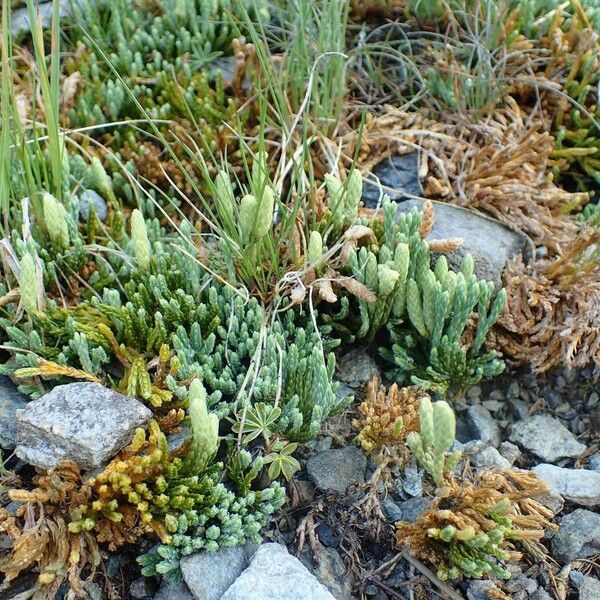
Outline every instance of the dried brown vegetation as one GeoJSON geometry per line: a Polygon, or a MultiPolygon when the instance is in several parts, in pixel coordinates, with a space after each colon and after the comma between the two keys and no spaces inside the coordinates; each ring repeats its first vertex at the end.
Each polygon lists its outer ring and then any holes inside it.
{"type": "Polygon", "coordinates": [[[400,522],[397,526],[398,543],[407,546],[414,555],[437,568],[439,576],[443,579],[459,577],[462,573],[479,578],[487,573],[493,573],[500,578],[508,576],[500,561],[518,560],[522,555],[517,550],[517,545],[537,558],[543,558],[547,552],[540,542],[546,530],[557,530],[556,526],[549,521],[554,515],[534,498],[548,490],[545,485],[531,472],[507,469],[501,471],[480,473],[473,482],[458,482],[450,478],[445,486],[438,491],[434,503],[413,523],[400,522]]]}
{"type": "Polygon", "coordinates": [[[353,427],[359,431],[357,438],[362,447],[367,451],[375,453],[396,451],[398,446],[404,442],[409,432],[418,430],[419,421],[418,410],[420,400],[425,394],[416,387],[399,388],[397,384],[393,384],[388,390],[380,383],[379,378],[375,377],[369,382],[365,399],[357,408],[358,416],[353,421],[353,427]]]}
{"type": "Polygon", "coordinates": [[[12,552],[0,560],[0,569],[5,575],[4,589],[22,572],[35,567],[39,574],[36,586],[38,598],[54,598],[63,581],[67,580],[71,590],[69,597],[86,597],[83,587],[82,572],[87,569],[87,579],[93,579],[95,571],[101,560],[99,549],[95,538],[90,532],[83,530],[76,533],[68,529],[69,515],[90,501],[90,488],[82,484],[79,467],[72,463],[64,463],[57,468],[33,478],[34,487],[31,491],[23,490],[10,490],[10,500],[22,503],[13,515],[4,508],[0,510],[0,531],[7,534],[12,544],[12,552]]]}
{"type": "Polygon", "coordinates": [[[520,259],[513,260],[506,269],[504,279],[510,301],[492,333],[492,342],[517,364],[529,363],[537,371],[544,372],[562,363],[572,368],[583,368],[593,362],[596,378],[600,373],[600,268],[598,260],[600,232],[588,230],[583,233],[568,246],[561,257],[551,261],[541,261],[528,266],[520,259]]]}

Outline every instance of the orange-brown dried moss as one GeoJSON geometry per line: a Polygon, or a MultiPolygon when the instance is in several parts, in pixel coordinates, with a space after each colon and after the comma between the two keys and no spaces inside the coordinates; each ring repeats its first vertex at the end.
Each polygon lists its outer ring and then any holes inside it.
{"type": "Polygon", "coordinates": [[[388,390],[380,383],[379,378],[375,377],[369,382],[365,399],[357,408],[358,417],[352,421],[353,427],[359,431],[357,439],[365,451],[377,453],[385,449],[391,451],[396,446],[403,444],[409,432],[417,430],[419,425],[419,403],[425,394],[417,388],[413,387],[399,388],[397,384],[393,384],[388,390]]]}

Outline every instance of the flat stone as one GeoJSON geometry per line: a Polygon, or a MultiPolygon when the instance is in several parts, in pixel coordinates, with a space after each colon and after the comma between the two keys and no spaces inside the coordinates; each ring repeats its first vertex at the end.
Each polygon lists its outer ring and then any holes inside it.
{"type": "Polygon", "coordinates": [[[222,548],[215,552],[202,551],[183,557],[180,562],[180,566],[184,581],[196,600],[219,600],[240,574],[249,564],[251,558],[259,546],[253,542],[228,548],[222,548]]]}
{"type": "Polygon", "coordinates": [[[186,584],[182,582],[176,585],[172,584],[166,580],[163,580],[157,593],[154,597],[154,600],[194,600],[194,597],[186,584]]]}
{"type": "Polygon", "coordinates": [[[593,577],[586,576],[582,580],[579,586],[579,600],[600,600],[600,581],[593,577]]]}
{"type": "Polygon", "coordinates": [[[514,423],[510,431],[509,440],[531,452],[546,462],[551,463],[555,462],[562,458],[576,458],[586,450],[586,446],[578,441],[573,434],[558,420],[548,415],[534,415],[521,421],[514,423]]]}
{"type": "MultiPolygon", "coordinates": [[[[433,201],[435,220],[431,233],[426,237],[427,240],[436,239],[461,238],[464,244],[457,250],[446,254],[449,264],[454,270],[458,270],[465,256],[471,254],[475,264],[474,272],[480,278],[494,283],[498,289],[501,285],[501,274],[508,260],[513,256],[524,253],[527,259],[530,255],[531,243],[525,235],[515,232],[497,220],[469,209],[447,203],[433,201]]],[[[398,212],[408,212],[414,208],[422,209],[423,201],[413,199],[398,203],[398,212]]]]}
{"type": "Polygon", "coordinates": [[[423,190],[419,176],[419,157],[417,152],[385,158],[374,167],[371,175],[366,177],[363,186],[362,200],[367,208],[376,208],[381,202],[385,194],[395,202],[407,199],[407,195],[423,197],[423,190]]]}
{"type": "Polygon", "coordinates": [[[307,462],[307,471],[310,478],[319,489],[326,491],[332,490],[344,493],[349,485],[359,482],[364,482],[367,465],[367,458],[362,450],[354,446],[348,446],[344,448],[329,450],[313,456],[307,462]]]}
{"type": "Polygon", "coordinates": [[[286,547],[280,544],[272,543],[266,543],[261,546],[252,559],[250,565],[229,588],[220,600],[335,600],[334,596],[319,582],[297,558],[289,554],[286,547]]]}
{"type": "Polygon", "coordinates": [[[552,557],[567,564],[577,558],[586,558],[598,554],[600,550],[600,515],[585,509],[578,509],[562,517],[560,527],[551,540],[552,557]]]}
{"type": "Polygon", "coordinates": [[[600,472],[586,470],[584,469],[571,469],[558,467],[550,464],[540,464],[532,469],[540,478],[548,484],[552,491],[561,495],[564,499],[575,503],[584,506],[592,507],[600,504],[600,472]]]}
{"type": "Polygon", "coordinates": [[[17,429],[17,423],[16,414],[17,410],[23,409],[28,405],[29,401],[28,397],[21,393],[10,379],[5,376],[0,376],[0,447],[7,449],[11,449],[15,447],[16,443],[17,429]]]}
{"type": "Polygon", "coordinates": [[[60,461],[71,460],[85,470],[97,469],[131,441],[136,428],[145,426],[152,417],[151,411],[140,402],[96,383],[85,382],[58,386],[37,400],[29,402],[26,408],[17,411],[17,438],[16,453],[18,457],[32,465],[46,469],[55,468],[60,461]]]}

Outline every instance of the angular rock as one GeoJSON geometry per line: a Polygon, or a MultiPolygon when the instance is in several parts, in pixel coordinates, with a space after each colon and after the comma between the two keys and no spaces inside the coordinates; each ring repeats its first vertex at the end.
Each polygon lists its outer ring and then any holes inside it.
{"type": "Polygon", "coordinates": [[[411,458],[404,468],[404,473],[402,481],[402,490],[407,494],[413,497],[420,497],[423,492],[423,487],[422,483],[423,473],[419,470],[415,459],[411,458]]]}
{"type": "Polygon", "coordinates": [[[586,576],[582,580],[579,586],[579,600],[600,600],[600,581],[594,577],[590,577],[586,576]]]}
{"type": "MultiPolygon", "coordinates": [[[[517,254],[524,253],[527,259],[530,255],[530,240],[525,236],[513,231],[495,219],[462,207],[442,202],[434,202],[435,221],[432,230],[426,239],[462,238],[463,244],[459,249],[447,254],[448,262],[453,269],[457,270],[466,254],[472,254],[475,266],[474,272],[478,277],[493,282],[497,288],[501,286],[501,274],[508,260],[517,254]]],[[[408,212],[414,208],[422,209],[423,200],[407,200],[398,205],[398,212],[408,212]]]]}
{"type": "Polygon", "coordinates": [[[428,498],[411,498],[399,504],[402,515],[401,520],[404,522],[414,523],[427,508],[432,504],[432,500],[428,498]]]}
{"type": "Polygon", "coordinates": [[[542,588],[538,588],[538,590],[537,590],[530,595],[529,600],[553,600],[552,596],[546,591],[542,588]]]}
{"type": "Polygon", "coordinates": [[[347,569],[338,552],[332,548],[327,548],[318,542],[316,542],[314,556],[312,551],[307,544],[298,558],[309,570],[334,596],[338,600],[354,600],[352,590],[354,579],[352,575],[347,569]]]}
{"type": "Polygon", "coordinates": [[[26,408],[17,411],[17,440],[16,453],[19,458],[40,468],[49,469],[56,467],[61,460],[72,460],[85,470],[98,468],[131,441],[136,428],[146,425],[153,413],[140,402],[96,383],[85,382],[58,386],[37,400],[29,402],[26,408]]]}
{"type": "Polygon", "coordinates": [[[488,591],[498,589],[494,582],[490,580],[474,580],[469,583],[467,590],[467,596],[468,600],[489,600],[490,596],[488,595],[488,591]]]}
{"type": "Polygon", "coordinates": [[[21,393],[9,378],[5,376],[0,376],[0,447],[5,448],[14,448],[16,444],[17,426],[16,411],[25,408],[30,400],[25,395],[21,393]]]}
{"type": "Polygon", "coordinates": [[[145,577],[141,577],[132,582],[129,589],[129,595],[134,599],[139,600],[143,600],[147,598],[152,598],[157,590],[157,586],[155,580],[145,577]]]}
{"type": "Polygon", "coordinates": [[[589,458],[588,467],[591,470],[596,471],[600,471],[600,452],[597,452],[589,458]]]}
{"type": "Polygon", "coordinates": [[[368,382],[375,376],[380,376],[378,367],[374,359],[362,349],[358,348],[351,351],[340,358],[337,367],[337,377],[342,381],[352,388],[359,387],[368,382]]]}
{"type": "Polygon", "coordinates": [[[193,596],[197,600],[219,600],[226,591],[249,564],[251,558],[258,548],[258,544],[248,543],[243,545],[221,549],[216,552],[210,552],[202,551],[183,557],[180,562],[180,566],[183,578],[193,596]]]}
{"type": "Polygon", "coordinates": [[[401,520],[403,515],[402,510],[398,504],[389,498],[384,498],[381,502],[381,508],[383,513],[385,517],[389,523],[393,524],[401,520]]]}
{"type": "Polygon", "coordinates": [[[535,500],[550,510],[551,510],[554,515],[557,515],[562,512],[565,504],[564,498],[557,492],[551,489],[550,491],[544,494],[536,496],[535,500]]]}
{"type": "Polygon", "coordinates": [[[518,446],[510,442],[501,442],[499,450],[500,454],[508,461],[511,467],[521,456],[521,452],[518,446]]]}
{"type": "Polygon", "coordinates": [[[560,527],[551,540],[552,556],[564,563],[568,563],[577,558],[586,558],[600,553],[600,515],[584,509],[578,509],[562,517],[560,527]]]}
{"type": "Polygon", "coordinates": [[[266,543],[261,546],[252,559],[250,566],[246,569],[224,594],[221,600],[335,600],[333,595],[314,577],[298,559],[290,555],[285,546],[274,543],[266,543]]]}
{"type": "Polygon", "coordinates": [[[573,458],[577,457],[586,450],[586,446],[578,441],[572,433],[559,421],[548,415],[535,415],[514,423],[510,431],[509,440],[520,445],[546,462],[552,463],[562,458],[573,458]]]}
{"type": "Polygon", "coordinates": [[[507,468],[511,466],[510,462],[506,458],[501,455],[495,447],[488,446],[471,457],[470,460],[471,464],[477,468],[486,470],[507,468]]]}
{"type": "Polygon", "coordinates": [[[470,439],[477,439],[485,442],[496,448],[501,444],[501,434],[499,425],[488,409],[478,403],[477,405],[470,406],[467,412],[467,425],[473,437],[470,439]]]}
{"type": "Polygon", "coordinates": [[[194,600],[194,597],[188,587],[183,582],[175,585],[165,580],[163,580],[157,593],[154,597],[154,600],[194,600]]]}
{"type": "Polygon", "coordinates": [[[407,199],[406,193],[412,196],[423,196],[423,191],[419,175],[419,157],[417,152],[407,154],[389,157],[383,160],[374,167],[371,176],[366,179],[363,185],[362,200],[367,208],[375,208],[379,205],[384,195],[388,195],[393,202],[407,199]],[[380,183],[372,183],[369,179],[380,183]]]}
{"type": "Polygon", "coordinates": [[[313,456],[307,462],[307,471],[310,478],[319,489],[326,491],[333,490],[343,493],[350,484],[364,481],[367,464],[367,459],[362,450],[353,446],[348,446],[344,448],[329,450],[313,456]]]}
{"type": "Polygon", "coordinates": [[[571,469],[558,467],[550,464],[540,464],[532,469],[540,478],[548,484],[552,491],[561,495],[564,499],[575,503],[584,506],[592,507],[600,504],[600,472],[592,471],[581,469],[571,469]]]}

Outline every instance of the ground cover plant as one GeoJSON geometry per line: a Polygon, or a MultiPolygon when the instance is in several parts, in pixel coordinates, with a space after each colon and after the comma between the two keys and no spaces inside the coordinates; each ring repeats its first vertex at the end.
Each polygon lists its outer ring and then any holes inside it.
{"type": "Polygon", "coordinates": [[[600,372],[600,239],[595,192],[600,182],[600,118],[598,111],[600,13],[595,3],[500,0],[303,1],[155,0],[86,0],[70,5],[2,2],[0,121],[0,374],[0,443],[4,450],[0,484],[0,594],[16,598],[136,598],[184,584],[194,591],[185,558],[277,540],[297,552],[336,598],[477,597],[510,598],[526,578],[530,598],[568,598],[574,587],[599,586],[597,561],[579,553],[564,559],[557,526],[575,505],[600,506],[600,488],[582,497],[545,474],[550,467],[571,478],[598,449],[596,381],[600,372]],[[122,434],[111,456],[88,469],[88,421],[70,410],[88,384],[134,399],[147,420],[122,434]],[[28,423],[31,408],[52,397],[55,389],[68,400],[57,424],[28,423]],[[572,377],[580,405],[535,396],[554,377],[572,377]],[[568,428],[558,421],[530,442],[526,429],[529,418],[568,418],[568,428]],[[520,245],[506,254],[499,235],[475,236],[491,224],[520,245]],[[528,402],[493,392],[522,382],[528,402]],[[351,471],[354,459],[365,462],[341,487],[327,478],[351,471]],[[78,422],[75,439],[61,440],[62,420],[78,422]],[[345,570],[343,576],[328,575],[323,550],[345,570]],[[422,502],[419,513],[408,517],[410,501],[422,502]],[[539,448],[547,436],[558,450],[539,448]],[[123,560],[119,577],[108,565],[123,560]],[[327,477],[318,475],[322,457],[327,477]]]}

